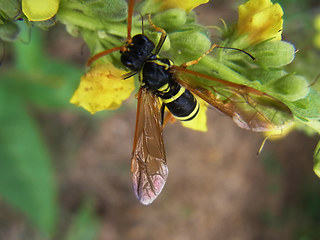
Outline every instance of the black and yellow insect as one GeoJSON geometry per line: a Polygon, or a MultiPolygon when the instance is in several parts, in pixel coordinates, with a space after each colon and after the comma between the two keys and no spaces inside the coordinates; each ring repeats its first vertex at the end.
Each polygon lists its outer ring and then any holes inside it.
{"type": "Polygon", "coordinates": [[[157,46],[144,34],[138,34],[131,38],[131,29],[134,0],[129,0],[127,38],[125,45],[113,48],[94,55],[88,62],[88,66],[98,58],[120,50],[122,64],[131,71],[124,75],[123,79],[139,74],[140,87],[138,95],[138,101],[136,127],[133,148],[131,169],[132,173],[133,186],[136,196],[142,204],[150,204],[161,192],[168,176],[168,172],[162,134],[164,113],[165,107],[177,119],[185,121],[193,119],[199,111],[200,106],[194,95],[198,96],[222,112],[231,117],[239,127],[254,131],[268,131],[275,128],[281,128],[283,124],[292,119],[292,114],[288,107],[268,94],[247,86],[230,82],[187,69],[190,66],[196,64],[218,45],[213,45],[210,50],[194,61],[190,61],[176,67],[170,59],[158,57],[159,52],[166,38],[166,32],[162,29],[155,26],[149,17],[150,25],[157,31],[162,33],[161,37],[157,46]],[[205,86],[199,83],[196,78],[202,78],[212,83],[205,86]]]}

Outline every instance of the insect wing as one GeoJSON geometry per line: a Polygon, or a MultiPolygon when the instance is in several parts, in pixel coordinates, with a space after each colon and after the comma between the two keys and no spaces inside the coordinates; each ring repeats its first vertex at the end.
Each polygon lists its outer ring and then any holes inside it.
{"type": "Polygon", "coordinates": [[[286,126],[292,123],[293,118],[290,109],[284,104],[275,98],[265,93],[250,87],[244,85],[238,84],[215,78],[210,76],[177,66],[172,67],[176,79],[181,85],[200,97],[208,103],[227,115],[230,116],[237,125],[242,128],[258,132],[282,129],[286,126]],[[204,79],[206,83],[200,82],[204,79]]]}
{"type": "Polygon", "coordinates": [[[161,106],[159,98],[144,88],[140,88],[138,98],[138,102],[136,126],[131,167],[133,186],[136,196],[143,205],[151,204],[160,193],[165,184],[168,174],[168,170],[167,166],[163,141],[161,119],[161,106]]]}

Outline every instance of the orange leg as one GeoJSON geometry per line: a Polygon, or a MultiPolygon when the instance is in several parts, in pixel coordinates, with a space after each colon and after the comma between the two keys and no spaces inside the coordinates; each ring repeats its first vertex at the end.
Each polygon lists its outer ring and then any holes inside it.
{"type": "Polygon", "coordinates": [[[215,48],[220,47],[216,44],[213,44],[210,49],[200,56],[198,59],[187,62],[180,65],[180,67],[186,68],[193,65],[197,64],[201,59],[207,55],[215,48]]]}
{"type": "Polygon", "coordinates": [[[150,24],[155,30],[155,31],[160,32],[162,33],[159,41],[156,48],[155,52],[156,56],[159,52],[167,36],[167,34],[165,30],[161,28],[156,26],[151,20],[151,16],[152,15],[148,14],[148,20],[150,24]]]}
{"type": "Polygon", "coordinates": [[[127,22],[128,20],[127,27],[127,43],[130,43],[131,41],[131,33],[132,23],[132,19],[134,4],[134,0],[129,0],[128,7],[128,15],[127,22]]]}
{"type": "Polygon", "coordinates": [[[163,128],[164,128],[168,122],[174,123],[176,120],[176,119],[172,114],[171,112],[167,112],[167,113],[163,121],[163,126],[162,124],[163,128]]]}
{"type": "MultiPolygon", "coordinates": [[[[132,23],[132,19],[134,4],[134,0],[129,0],[128,7],[128,15],[127,22],[128,20],[127,27],[127,43],[131,43],[131,35],[132,23]]],[[[121,46],[119,47],[115,47],[101,52],[93,56],[88,60],[86,65],[89,66],[95,61],[100,58],[113,52],[116,51],[120,50],[121,51],[126,51],[126,50],[125,46],[121,46]]]]}

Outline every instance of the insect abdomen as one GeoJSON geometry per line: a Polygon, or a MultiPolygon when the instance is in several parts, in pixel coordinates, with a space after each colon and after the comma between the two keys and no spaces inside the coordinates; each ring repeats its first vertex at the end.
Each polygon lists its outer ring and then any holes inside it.
{"type": "Polygon", "coordinates": [[[164,103],[168,109],[175,117],[176,118],[182,121],[186,121],[191,120],[196,116],[199,111],[199,105],[197,101],[191,92],[180,85],[178,83],[174,82],[170,88],[168,85],[167,89],[163,90],[164,89],[160,89],[157,91],[162,91],[162,93],[164,93],[161,97],[164,103]]]}
{"type": "Polygon", "coordinates": [[[156,59],[151,59],[145,62],[142,71],[140,75],[140,80],[143,86],[153,91],[161,98],[168,109],[176,118],[182,121],[187,121],[193,119],[197,114],[199,110],[199,105],[197,101],[191,92],[180,85],[175,81],[173,75],[170,70],[172,63],[169,59],[162,59],[154,58],[156,59]]]}

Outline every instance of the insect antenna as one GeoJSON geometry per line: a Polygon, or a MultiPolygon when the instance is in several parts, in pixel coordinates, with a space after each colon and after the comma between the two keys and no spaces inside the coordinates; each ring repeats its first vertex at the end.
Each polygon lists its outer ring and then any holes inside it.
{"type": "Polygon", "coordinates": [[[238,48],[228,47],[216,46],[216,48],[228,49],[233,50],[239,51],[245,54],[251,58],[253,60],[257,59],[249,53],[243,50],[238,48]]]}
{"type": "Polygon", "coordinates": [[[142,14],[140,13],[139,13],[141,17],[141,28],[142,26],[141,32],[142,30],[142,35],[146,35],[144,33],[144,19],[142,14]]]}

